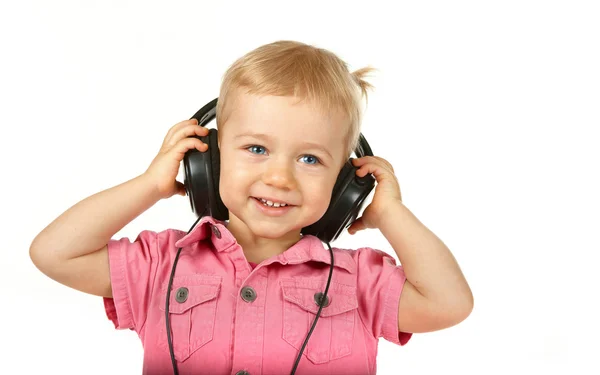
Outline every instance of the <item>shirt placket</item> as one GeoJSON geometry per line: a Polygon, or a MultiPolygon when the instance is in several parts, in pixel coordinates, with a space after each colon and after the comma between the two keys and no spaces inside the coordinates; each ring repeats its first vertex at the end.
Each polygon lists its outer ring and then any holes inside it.
{"type": "Polygon", "coordinates": [[[240,247],[236,253],[234,263],[236,270],[236,287],[237,293],[234,320],[234,335],[232,369],[232,375],[255,375],[262,374],[263,348],[265,324],[265,312],[267,296],[267,268],[258,266],[253,272],[249,266],[240,247]]]}

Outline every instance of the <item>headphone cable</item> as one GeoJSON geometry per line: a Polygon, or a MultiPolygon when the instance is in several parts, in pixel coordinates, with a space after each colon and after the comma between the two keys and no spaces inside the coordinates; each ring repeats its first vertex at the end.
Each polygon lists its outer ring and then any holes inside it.
{"type": "MultiPolygon", "coordinates": [[[[165,311],[166,329],[167,336],[170,354],[173,370],[175,375],[178,375],[178,370],[173,347],[171,335],[171,331],[169,315],[169,306],[171,290],[175,271],[179,256],[181,252],[182,248],[180,247],[176,255],[171,272],[167,290],[165,311]]],[[[204,211],[196,220],[192,226],[187,233],[188,235],[203,216],[206,211],[208,207],[206,207],[204,211]]]]}
{"type": "Polygon", "coordinates": [[[320,316],[322,308],[323,308],[327,301],[327,295],[331,280],[334,266],[334,258],[332,249],[328,241],[326,243],[329,249],[331,260],[330,270],[325,290],[319,302],[319,308],[317,314],[310,330],[307,335],[294,364],[294,366],[290,375],[294,375],[300,360],[302,354],[313,331],[320,316]]]}
{"type": "MultiPolygon", "coordinates": [[[[297,368],[303,352],[320,316],[321,312],[327,301],[327,296],[332,276],[334,265],[334,260],[333,251],[328,241],[326,243],[330,253],[331,261],[330,270],[325,290],[319,301],[319,308],[312,325],[299,352],[292,369],[291,375],[295,374],[297,368]]],[[[165,310],[166,330],[170,354],[174,375],[178,375],[178,369],[176,359],[175,360],[173,345],[171,335],[171,329],[169,315],[169,306],[171,290],[176,267],[182,248],[180,247],[177,252],[171,272],[167,290],[166,303],[165,310]]],[[[204,211],[197,219],[187,233],[188,235],[203,216],[206,211],[206,207],[204,211]]]]}

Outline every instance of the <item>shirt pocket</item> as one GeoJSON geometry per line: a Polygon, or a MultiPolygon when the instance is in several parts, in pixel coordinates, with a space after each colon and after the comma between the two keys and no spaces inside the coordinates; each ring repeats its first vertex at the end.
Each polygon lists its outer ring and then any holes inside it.
{"type": "MultiPolygon", "coordinates": [[[[169,302],[169,316],[171,328],[171,337],[175,358],[179,361],[185,361],[192,354],[213,339],[217,305],[222,280],[221,276],[209,275],[185,275],[174,277],[169,302]]],[[[162,299],[159,307],[162,314],[159,320],[159,333],[157,344],[160,348],[169,352],[168,339],[166,333],[165,310],[165,301],[168,283],[165,283],[162,289],[162,299]]]]}
{"type": "MultiPolygon", "coordinates": [[[[323,308],[303,353],[313,364],[321,364],[347,356],[351,354],[355,329],[355,322],[358,305],[356,293],[356,286],[341,284],[332,281],[328,291],[329,305],[323,308]]],[[[294,348],[300,350],[313,323],[319,308],[314,295],[324,292],[327,279],[317,278],[298,278],[282,280],[281,284],[283,299],[283,339],[294,348]]]]}

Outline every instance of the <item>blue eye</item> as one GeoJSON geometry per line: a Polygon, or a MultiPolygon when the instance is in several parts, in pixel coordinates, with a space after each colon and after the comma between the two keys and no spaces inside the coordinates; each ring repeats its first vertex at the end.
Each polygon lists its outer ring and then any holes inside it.
{"type": "Polygon", "coordinates": [[[306,161],[307,159],[307,164],[315,164],[319,163],[319,159],[312,155],[305,155],[301,158],[305,158],[306,161]]]}
{"type": "Polygon", "coordinates": [[[247,148],[251,153],[259,154],[263,154],[265,152],[260,152],[260,150],[266,151],[264,147],[256,145],[254,145],[247,148]]]}

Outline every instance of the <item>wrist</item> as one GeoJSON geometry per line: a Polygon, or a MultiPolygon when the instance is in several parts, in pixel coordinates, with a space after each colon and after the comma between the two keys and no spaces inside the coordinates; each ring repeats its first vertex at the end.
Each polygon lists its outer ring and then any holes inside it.
{"type": "Polygon", "coordinates": [[[152,175],[146,172],[134,178],[134,180],[140,187],[143,192],[143,195],[147,197],[152,201],[157,202],[160,200],[165,199],[170,197],[160,186],[152,176],[152,175]]]}
{"type": "Polygon", "coordinates": [[[386,204],[384,208],[380,210],[376,217],[376,227],[380,228],[386,220],[386,218],[393,217],[397,215],[399,211],[406,209],[401,200],[393,200],[386,204]]]}

